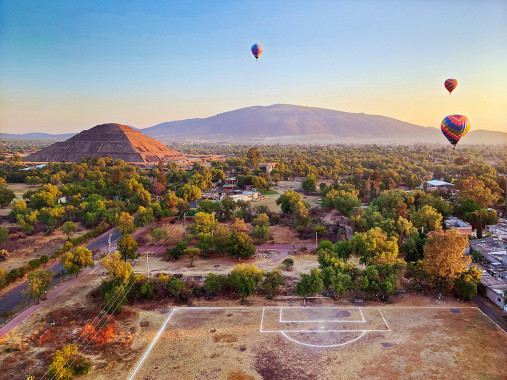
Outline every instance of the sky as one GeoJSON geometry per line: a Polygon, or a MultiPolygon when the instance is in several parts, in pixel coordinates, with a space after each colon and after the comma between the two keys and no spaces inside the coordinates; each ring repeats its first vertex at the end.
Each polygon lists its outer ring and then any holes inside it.
{"type": "Polygon", "coordinates": [[[387,116],[419,125],[438,127],[445,115],[462,114],[469,117],[472,129],[507,130],[507,0],[430,0],[270,1],[136,1],[114,0],[58,1],[0,0],[0,132],[11,133],[44,132],[51,133],[78,132],[102,123],[115,122],[142,128],[168,121],[210,116],[243,107],[284,103],[387,116]],[[458,88],[450,96],[442,85],[447,78],[458,78],[458,88]],[[264,51],[257,63],[251,54],[250,47],[255,42],[263,43],[264,51]]]}

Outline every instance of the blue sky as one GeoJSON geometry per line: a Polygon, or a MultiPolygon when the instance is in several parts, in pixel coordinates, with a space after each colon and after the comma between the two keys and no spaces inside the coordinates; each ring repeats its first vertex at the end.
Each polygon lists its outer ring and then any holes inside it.
{"type": "Polygon", "coordinates": [[[288,1],[92,1],[0,1],[0,100],[2,104],[0,130],[4,132],[45,132],[58,133],[83,130],[104,122],[118,122],[142,128],[166,121],[207,116],[242,107],[286,103],[384,115],[421,125],[438,127],[442,118],[453,113],[466,114],[471,120],[473,129],[507,130],[507,2],[503,1],[288,1]],[[458,87],[450,97],[443,87],[444,80],[450,77],[459,79],[458,87]],[[249,50],[254,42],[263,43],[264,53],[256,63],[249,50]]]}

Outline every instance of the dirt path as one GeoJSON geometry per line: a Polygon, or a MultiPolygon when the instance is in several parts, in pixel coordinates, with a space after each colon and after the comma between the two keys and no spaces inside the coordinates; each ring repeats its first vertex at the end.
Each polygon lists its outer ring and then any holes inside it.
{"type": "Polygon", "coordinates": [[[322,218],[326,223],[330,224],[334,224],[334,223],[338,218],[340,225],[344,227],[346,231],[347,240],[351,239],[353,235],[353,231],[351,226],[350,225],[350,219],[347,217],[341,215],[338,211],[334,210],[333,210],[322,218]],[[333,221],[333,216],[336,217],[333,221]]]}

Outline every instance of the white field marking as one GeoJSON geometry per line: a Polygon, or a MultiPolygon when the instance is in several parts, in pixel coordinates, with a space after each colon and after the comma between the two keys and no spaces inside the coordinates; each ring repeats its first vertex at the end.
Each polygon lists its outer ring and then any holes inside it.
{"type": "Polygon", "coordinates": [[[349,341],[341,343],[329,345],[317,345],[301,342],[288,336],[285,331],[281,334],[291,341],[298,344],[310,347],[321,348],[330,348],[342,346],[356,341],[363,337],[363,335],[367,332],[362,332],[358,337],[349,341]]]}
{"type": "Polygon", "coordinates": [[[263,332],[263,326],[264,312],[264,308],[263,306],[262,313],[261,322],[259,332],[263,332]]]}
{"type": "Polygon", "coordinates": [[[314,330],[302,329],[300,330],[263,330],[260,332],[267,333],[321,333],[336,332],[336,333],[349,332],[391,332],[391,330],[385,329],[373,329],[369,330],[365,329],[352,329],[346,330],[340,329],[318,330],[314,330]]]}
{"type": "Polygon", "coordinates": [[[500,326],[494,321],[486,314],[479,308],[476,308],[492,322],[498,327],[499,327],[501,331],[505,334],[507,334],[507,331],[504,331],[502,327],[500,326]]]}
{"type": "MultiPolygon", "coordinates": [[[[280,323],[300,323],[298,322],[307,323],[317,323],[330,322],[337,323],[335,322],[362,323],[366,323],[364,316],[362,312],[359,307],[355,307],[360,310],[359,311],[361,315],[362,320],[351,320],[337,319],[315,320],[284,320],[282,315],[284,307],[280,307],[279,320],[280,323]]],[[[334,309],[346,309],[343,307],[321,307],[318,309],[324,309],[322,308],[329,309],[327,308],[334,309]]],[[[286,307],[289,308],[296,308],[294,307],[286,307]]],[[[303,307],[297,307],[300,308],[305,308],[303,307]]]]}
{"type": "Polygon", "coordinates": [[[380,309],[381,308],[377,308],[380,314],[381,315],[384,322],[389,331],[391,331],[391,330],[384,317],[380,309]]]}
{"type": "Polygon", "coordinates": [[[164,330],[171,317],[178,308],[174,308],[168,316],[166,320],[159,330],[157,334],[154,338],[153,340],[144,354],[134,370],[129,378],[129,380],[133,380],[136,374],[151,351],[157,341],[164,330]]]}

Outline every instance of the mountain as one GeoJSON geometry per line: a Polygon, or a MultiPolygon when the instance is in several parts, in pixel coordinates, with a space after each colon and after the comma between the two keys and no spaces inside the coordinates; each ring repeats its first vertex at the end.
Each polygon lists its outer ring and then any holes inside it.
{"type": "MultiPolygon", "coordinates": [[[[402,143],[408,144],[416,142],[425,143],[447,143],[438,128],[420,126],[388,117],[361,113],[352,113],[320,108],[281,104],[267,106],[253,106],[219,114],[211,117],[168,122],[140,130],[145,134],[165,141],[174,140],[277,143],[402,143]]],[[[466,135],[460,143],[494,144],[507,143],[507,134],[500,132],[477,130],[466,135]]]]}
{"type": "Polygon", "coordinates": [[[60,134],[37,133],[15,134],[4,133],[0,133],[0,138],[9,139],[22,139],[45,140],[52,140],[59,141],[64,140],[76,135],[76,133],[60,134]]]}
{"type": "Polygon", "coordinates": [[[57,162],[61,161],[74,162],[89,157],[103,157],[110,156],[114,159],[121,159],[127,162],[134,163],[166,161],[184,159],[185,157],[179,153],[169,149],[164,145],[158,141],[139,132],[130,127],[120,124],[110,123],[96,126],[90,129],[85,130],[65,141],[56,143],[35,153],[25,157],[25,161],[34,162],[57,162]]]}

